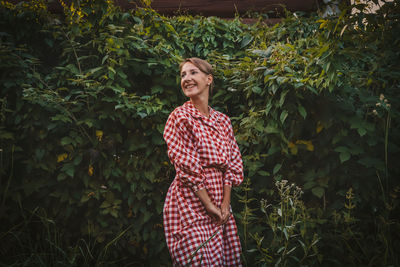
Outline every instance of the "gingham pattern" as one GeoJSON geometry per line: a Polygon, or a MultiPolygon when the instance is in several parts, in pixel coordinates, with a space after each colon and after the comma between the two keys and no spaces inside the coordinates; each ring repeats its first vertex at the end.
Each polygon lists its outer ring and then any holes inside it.
{"type": "Polygon", "coordinates": [[[205,188],[214,204],[219,207],[222,201],[224,184],[238,186],[243,180],[243,172],[242,161],[239,149],[235,140],[230,120],[227,116],[210,108],[210,118],[203,116],[189,101],[175,109],[169,116],[164,132],[164,138],[168,147],[168,155],[176,170],[176,176],[168,191],[164,206],[164,226],[167,243],[173,262],[174,266],[184,266],[188,263],[193,252],[203,243],[216,232],[218,233],[205,245],[201,248],[193,259],[190,266],[241,266],[240,257],[241,247],[236,225],[233,215],[231,215],[227,223],[221,226],[216,225],[207,214],[203,205],[194,192],[200,189],[205,188]]]}

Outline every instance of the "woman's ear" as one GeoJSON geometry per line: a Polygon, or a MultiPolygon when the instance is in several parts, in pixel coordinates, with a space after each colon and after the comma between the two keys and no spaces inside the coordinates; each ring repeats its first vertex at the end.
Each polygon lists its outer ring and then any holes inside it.
{"type": "Polygon", "coordinates": [[[207,82],[209,85],[213,83],[213,77],[210,73],[207,78],[207,82]]]}

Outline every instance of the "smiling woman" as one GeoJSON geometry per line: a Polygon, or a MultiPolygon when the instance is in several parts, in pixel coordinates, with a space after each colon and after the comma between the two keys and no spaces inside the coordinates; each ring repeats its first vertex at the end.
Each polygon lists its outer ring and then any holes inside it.
{"type": "Polygon", "coordinates": [[[230,202],[231,186],[238,186],[243,180],[243,169],[241,155],[235,139],[230,121],[228,117],[208,106],[209,92],[213,82],[212,67],[208,62],[198,58],[189,58],[180,64],[181,86],[184,93],[190,100],[174,110],[169,117],[164,132],[164,138],[168,147],[168,155],[176,171],[176,176],[168,191],[164,206],[164,227],[167,244],[174,266],[184,266],[190,263],[193,266],[241,266],[240,258],[241,247],[234,218],[231,212],[230,202]]]}
{"type": "Polygon", "coordinates": [[[181,82],[181,87],[185,95],[193,101],[197,103],[197,105],[202,113],[208,116],[208,102],[210,89],[212,93],[213,81],[212,66],[207,62],[203,60],[196,58],[186,59],[186,60],[180,64],[181,82]]]}

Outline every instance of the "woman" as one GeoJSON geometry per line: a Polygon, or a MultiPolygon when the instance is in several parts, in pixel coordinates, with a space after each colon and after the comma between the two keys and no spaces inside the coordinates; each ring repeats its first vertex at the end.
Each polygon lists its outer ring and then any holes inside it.
{"type": "Polygon", "coordinates": [[[241,155],[234,137],[232,126],[228,117],[208,106],[209,94],[213,84],[212,66],[204,60],[197,58],[189,58],[180,64],[181,86],[183,93],[191,99],[174,110],[169,117],[164,130],[164,138],[168,147],[168,155],[176,171],[176,176],[168,191],[164,206],[164,227],[168,248],[175,266],[241,266],[240,258],[241,248],[235,221],[230,208],[231,186],[238,186],[243,180],[243,171],[241,155]]]}

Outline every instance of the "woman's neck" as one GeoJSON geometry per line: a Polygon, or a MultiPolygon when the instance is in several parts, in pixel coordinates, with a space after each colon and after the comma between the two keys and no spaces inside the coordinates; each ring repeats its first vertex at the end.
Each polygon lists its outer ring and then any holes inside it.
{"type": "Polygon", "coordinates": [[[190,100],[192,103],[200,112],[202,114],[208,118],[209,116],[208,101],[208,97],[199,97],[195,98],[191,98],[190,100]]]}

